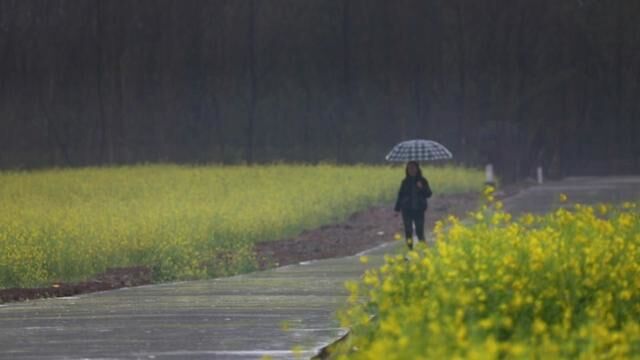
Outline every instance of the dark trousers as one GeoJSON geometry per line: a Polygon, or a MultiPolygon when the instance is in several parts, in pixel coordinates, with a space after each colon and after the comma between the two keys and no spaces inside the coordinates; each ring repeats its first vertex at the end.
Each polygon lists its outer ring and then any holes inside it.
{"type": "Polygon", "coordinates": [[[425,211],[423,210],[402,210],[402,216],[405,232],[405,238],[409,239],[413,237],[413,224],[415,224],[416,235],[420,241],[424,241],[425,239],[424,231],[425,211]]]}

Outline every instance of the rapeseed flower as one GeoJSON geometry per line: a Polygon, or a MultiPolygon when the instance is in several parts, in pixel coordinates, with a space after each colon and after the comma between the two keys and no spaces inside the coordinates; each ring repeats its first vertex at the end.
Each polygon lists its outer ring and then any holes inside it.
{"type": "MultiPolygon", "coordinates": [[[[291,237],[300,231],[336,221],[373,204],[392,201],[402,173],[397,168],[384,166],[282,165],[261,166],[183,166],[167,165],[129,166],[106,168],[58,169],[29,172],[0,172],[0,288],[41,286],[57,281],[78,281],[104,271],[108,268],[145,265],[151,267],[156,280],[194,279],[229,275],[256,269],[255,242],[291,237]]],[[[456,167],[427,169],[430,183],[438,193],[481,191],[482,172],[456,167]]]]}
{"type": "Polygon", "coordinates": [[[367,279],[358,285],[358,292],[370,295],[366,300],[352,305],[342,318],[343,324],[354,329],[350,341],[357,350],[343,353],[342,358],[356,359],[379,358],[489,358],[628,358],[640,352],[640,218],[636,203],[626,203],[621,205],[601,204],[594,206],[578,205],[557,210],[546,215],[528,214],[515,220],[494,205],[471,214],[471,221],[463,223],[454,218],[436,224],[436,247],[413,250],[410,262],[399,261],[396,257],[388,257],[375,279],[367,279]],[[359,322],[360,317],[350,317],[348,313],[368,313],[376,319],[363,328],[359,322]]]}

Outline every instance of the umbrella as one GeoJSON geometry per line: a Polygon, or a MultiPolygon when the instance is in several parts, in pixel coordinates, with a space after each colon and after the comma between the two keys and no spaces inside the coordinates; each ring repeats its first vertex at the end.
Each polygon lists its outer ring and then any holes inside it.
{"type": "Polygon", "coordinates": [[[453,157],[452,153],[445,147],[439,143],[431,140],[416,139],[402,142],[394,146],[393,148],[385,158],[388,161],[406,162],[407,161],[425,161],[449,159],[453,157]]]}

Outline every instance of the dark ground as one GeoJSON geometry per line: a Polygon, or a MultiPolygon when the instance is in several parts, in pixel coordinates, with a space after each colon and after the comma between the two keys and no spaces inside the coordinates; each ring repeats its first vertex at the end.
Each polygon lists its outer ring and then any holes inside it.
{"type": "MultiPolygon", "coordinates": [[[[392,211],[392,205],[386,204],[372,207],[352,215],[343,222],[324,226],[316,229],[305,231],[293,238],[256,244],[256,250],[260,269],[264,269],[311,260],[353,255],[386,242],[393,241],[394,234],[402,232],[401,218],[392,211]]],[[[72,296],[79,294],[150,284],[153,277],[150,267],[139,266],[134,267],[111,269],[84,282],[74,283],[57,283],[49,287],[37,288],[16,288],[0,290],[0,303],[20,301],[39,298],[72,296]]],[[[479,194],[467,193],[462,194],[435,196],[430,200],[425,225],[426,232],[432,228],[435,221],[449,214],[463,216],[469,211],[475,210],[479,194]]],[[[518,190],[514,188],[505,195],[518,190]]]]}
{"type": "MultiPolygon", "coordinates": [[[[403,233],[401,217],[393,211],[393,205],[384,204],[372,207],[364,211],[353,214],[343,222],[324,226],[316,229],[305,231],[293,238],[256,244],[259,263],[261,269],[292,264],[304,261],[353,255],[386,242],[393,241],[395,233],[403,233]]],[[[471,193],[451,195],[435,196],[430,200],[425,222],[425,230],[429,232],[437,220],[442,218],[449,214],[464,216],[467,212],[475,209],[479,194],[471,193]]]]}

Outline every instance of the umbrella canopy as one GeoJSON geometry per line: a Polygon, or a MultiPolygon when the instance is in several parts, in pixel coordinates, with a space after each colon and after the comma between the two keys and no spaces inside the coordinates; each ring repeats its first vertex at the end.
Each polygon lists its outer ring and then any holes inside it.
{"type": "Polygon", "coordinates": [[[428,161],[449,159],[453,157],[452,153],[445,147],[439,143],[431,140],[416,139],[402,142],[394,146],[393,148],[385,158],[388,161],[406,162],[409,161],[428,161]]]}

